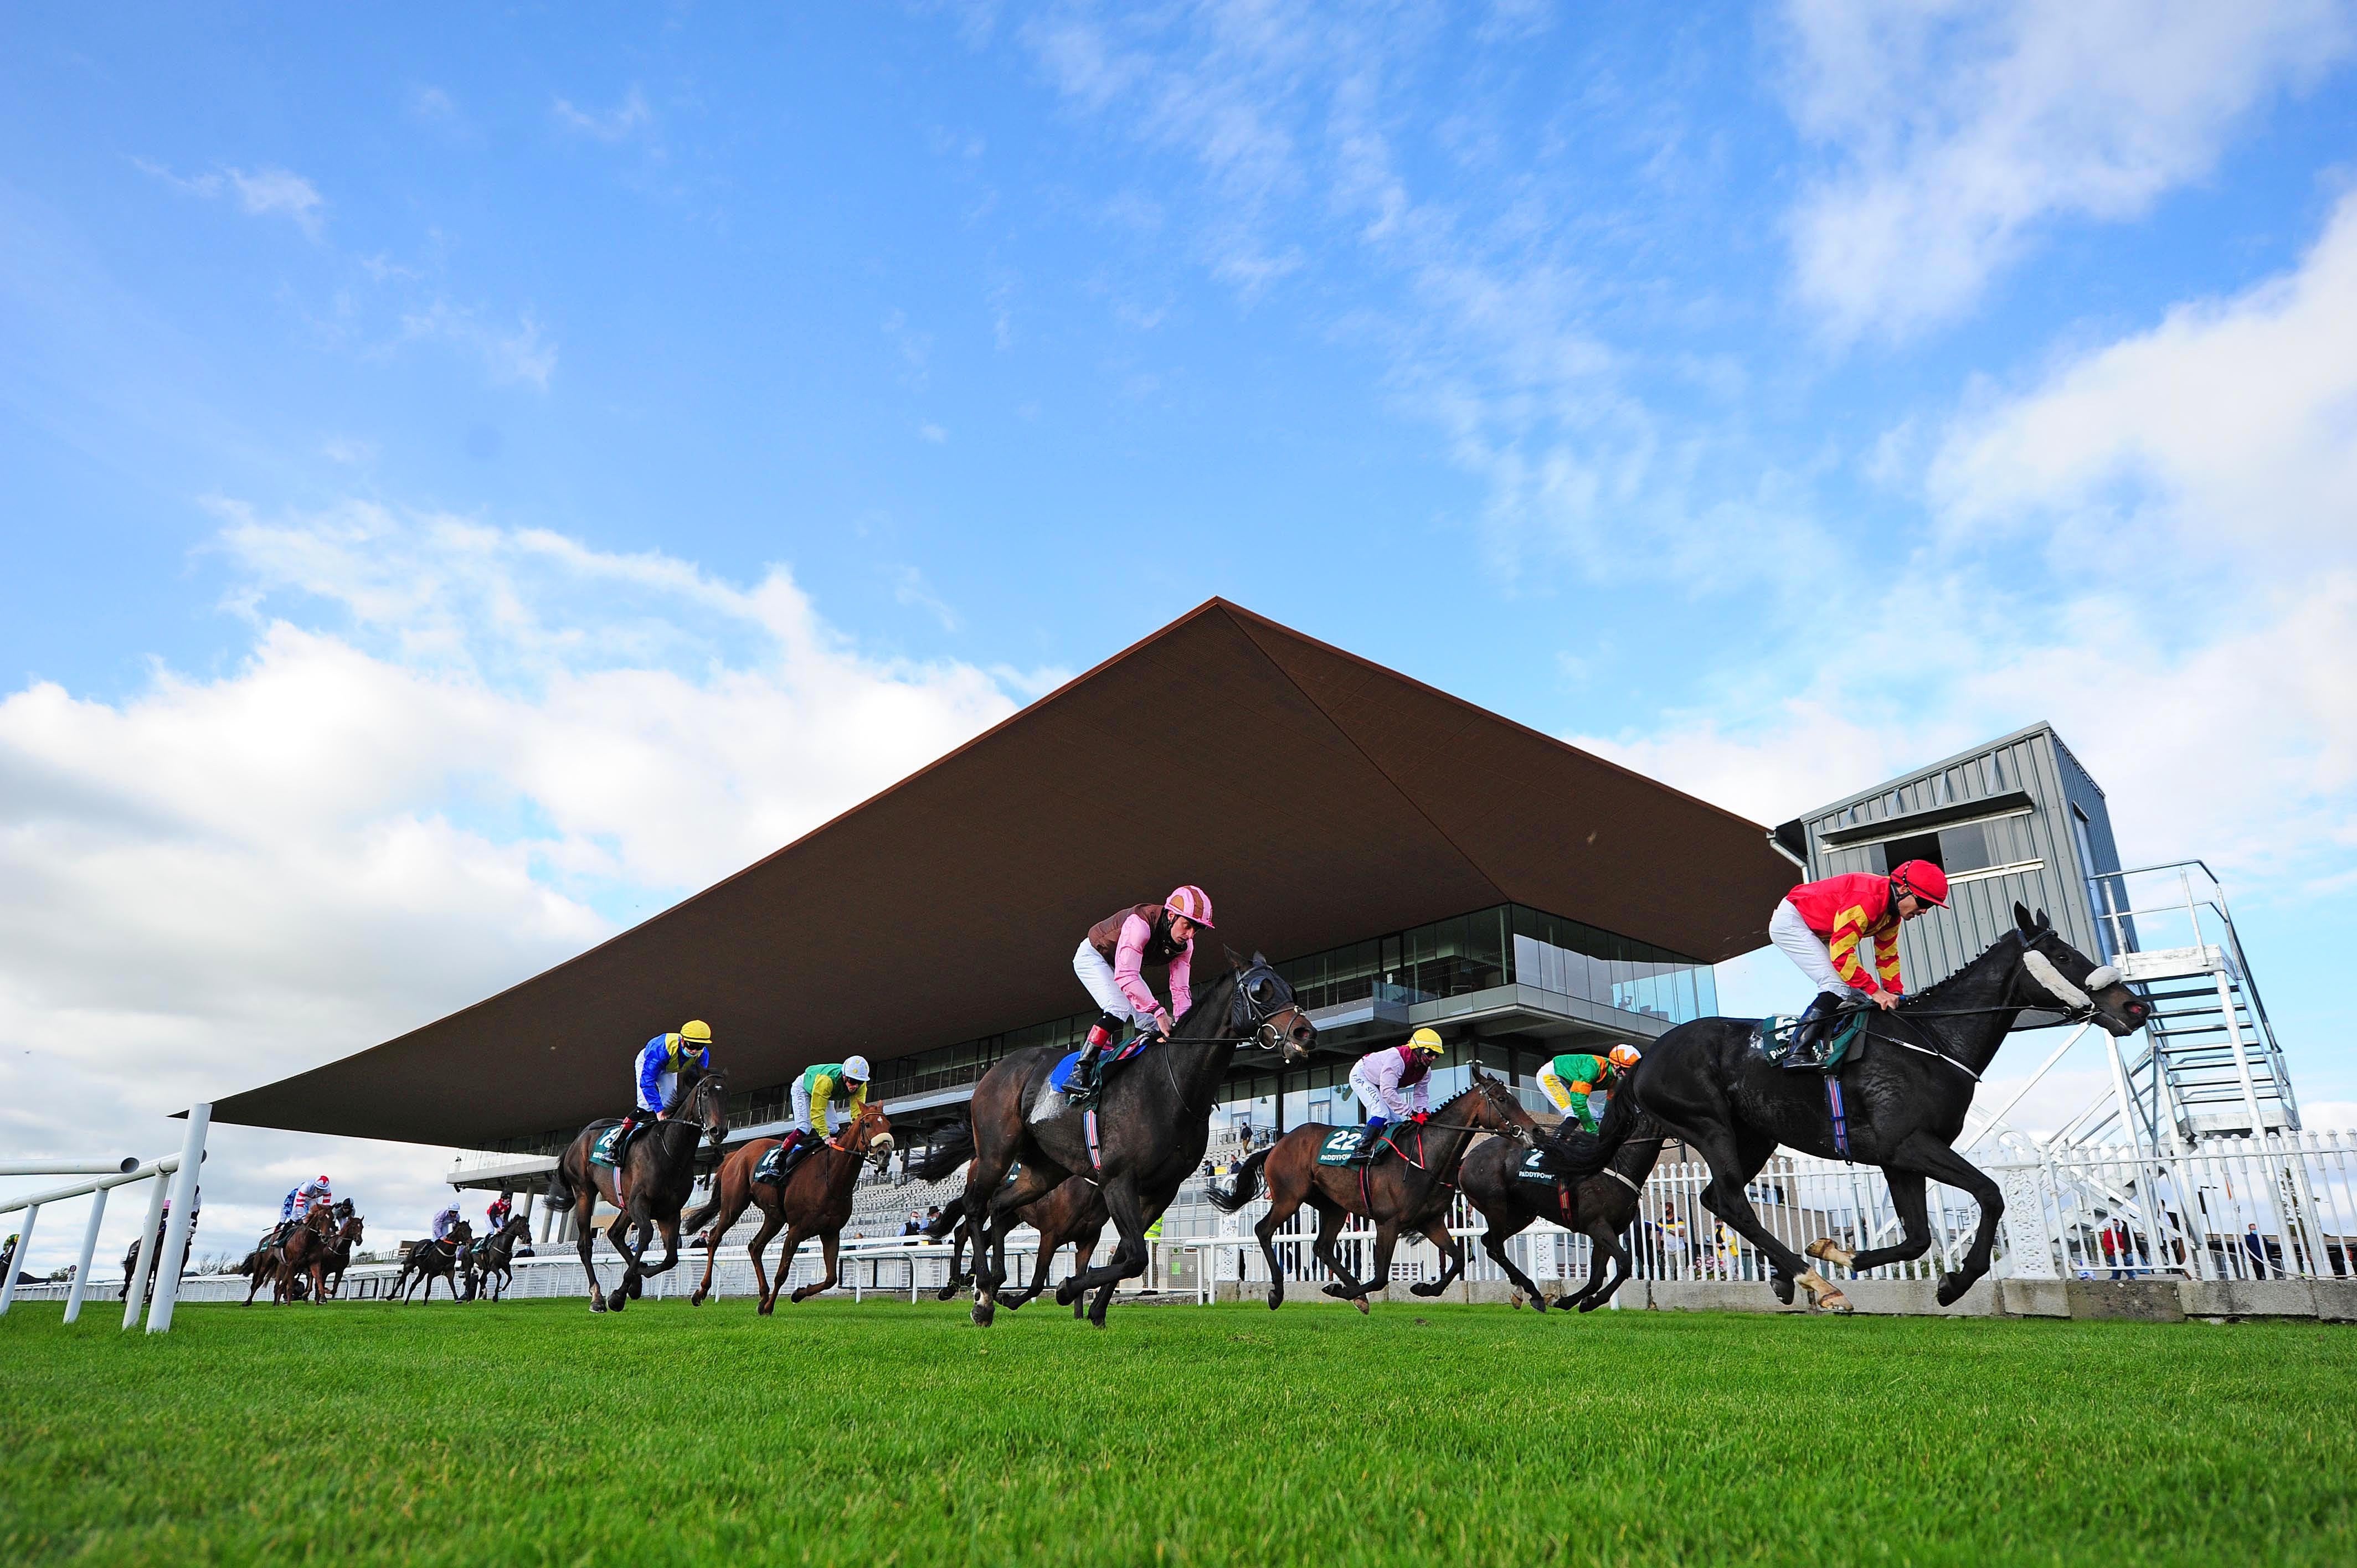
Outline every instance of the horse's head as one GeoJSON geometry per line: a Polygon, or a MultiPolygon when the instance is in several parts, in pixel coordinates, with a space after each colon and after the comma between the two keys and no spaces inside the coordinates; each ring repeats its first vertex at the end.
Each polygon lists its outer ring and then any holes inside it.
{"type": "Polygon", "coordinates": [[[691,1085],[683,1087],[680,1102],[683,1105],[685,1119],[700,1124],[709,1144],[716,1149],[723,1145],[727,1129],[727,1089],[725,1072],[716,1069],[700,1074],[691,1085]]]}
{"type": "Polygon", "coordinates": [[[864,1104],[853,1123],[843,1133],[844,1146],[851,1152],[870,1161],[877,1171],[881,1171],[896,1144],[889,1120],[879,1105],[864,1104]]]}
{"type": "Polygon", "coordinates": [[[2029,1005],[2093,1021],[2114,1036],[2126,1036],[2145,1026],[2151,1012],[2149,1004],[2131,992],[2114,965],[2098,966],[2061,939],[2042,909],[2034,918],[2025,905],[2016,902],[2016,937],[2021,952],[2014,981],[2013,997],[2029,997],[2029,1005]]]}
{"type": "Polygon", "coordinates": [[[1536,1129],[1535,1120],[1505,1081],[1488,1074],[1477,1064],[1472,1067],[1472,1092],[1476,1097],[1467,1114],[1471,1124],[1526,1140],[1536,1129]]]}
{"type": "Polygon", "coordinates": [[[331,1210],[324,1206],[315,1206],[305,1214],[303,1223],[305,1227],[322,1238],[330,1237],[336,1229],[336,1219],[331,1210]]]}
{"type": "Polygon", "coordinates": [[[363,1238],[364,1223],[361,1217],[352,1214],[346,1219],[338,1233],[338,1240],[357,1244],[363,1238]]]}
{"type": "Polygon", "coordinates": [[[462,1249],[472,1241],[473,1236],[469,1223],[461,1219],[455,1224],[446,1240],[455,1248],[462,1249]]]}
{"type": "Polygon", "coordinates": [[[1290,986],[1264,955],[1256,951],[1247,963],[1231,950],[1228,955],[1236,972],[1237,984],[1229,1022],[1231,1034],[1250,1039],[1261,1049],[1277,1051],[1284,1065],[1297,1065],[1309,1059],[1317,1031],[1290,986]]]}

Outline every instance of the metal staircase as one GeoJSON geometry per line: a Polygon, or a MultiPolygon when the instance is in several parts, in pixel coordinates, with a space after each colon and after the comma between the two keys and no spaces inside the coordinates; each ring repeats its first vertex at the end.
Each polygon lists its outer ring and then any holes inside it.
{"type": "Polygon", "coordinates": [[[2105,955],[2155,1007],[2138,1055],[2113,1057],[2117,1094],[2107,1104],[2100,1102],[2065,1132],[2068,1143],[2093,1143],[2107,1137],[2158,1148],[2168,1128],[2187,1144],[2212,1137],[2299,1130],[2298,1113],[2288,1069],[2242,950],[2222,887],[2204,864],[2194,860],[2097,875],[2090,889],[2108,950],[2105,955]]]}

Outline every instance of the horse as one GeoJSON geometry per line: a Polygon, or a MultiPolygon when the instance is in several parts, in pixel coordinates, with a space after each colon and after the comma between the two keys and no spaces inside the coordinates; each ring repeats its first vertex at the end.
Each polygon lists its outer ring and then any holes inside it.
{"type": "Polygon", "coordinates": [[[1542,1289],[1514,1265],[1503,1243],[1541,1218],[1590,1237],[1596,1259],[1609,1259],[1609,1270],[1592,1267],[1584,1287],[1554,1302],[1556,1308],[1589,1311],[1608,1302],[1631,1274],[1631,1259],[1620,1239],[1635,1218],[1644,1183],[1660,1157],[1664,1138],[1657,1123],[1641,1123],[1598,1175],[1575,1183],[1558,1177],[1547,1187],[1521,1178],[1521,1146],[1502,1138],[1484,1141],[1464,1158],[1459,1179],[1465,1197],[1485,1219],[1484,1251],[1501,1266],[1517,1289],[1516,1305],[1525,1295],[1541,1314],[1550,1305],[1542,1289]]]}
{"type": "Polygon", "coordinates": [[[321,1294],[332,1298],[339,1290],[342,1277],[349,1266],[354,1251],[363,1238],[364,1221],[355,1211],[353,1202],[348,1198],[336,1201],[331,1212],[340,1222],[334,1235],[328,1239],[320,1262],[321,1294]]]}
{"type": "Polygon", "coordinates": [[[1754,1047],[1757,1021],[1707,1017],[1680,1026],[1661,1036],[1610,1104],[1598,1133],[1560,1132],[1547,1164],[1556,1174],[1583,1179],[1602,1170],[1647,1114],[1700,1152],[1712,1172],[1701,1202],[1770,1260],[1777,1299],[1790,1305],[1797,1282],[1818,1307],[1846,1314],[1852,1304],[1761,1223],[1744,1189],[1780,1144],[1809,1153],[1881,1167],[1903,1229],[1897,1244],[1852,1251],[1826,1237],[1810,1242],[1806,1256],[1859,1272],[1922,1256],[1931,1247],[1925,1182],[1934,1179],[1969,1194],[1979,1208],[1979,1227],[1960,1269],[1943,1274],[1935,1295],[1951,1305],[1987,1272],[2004,1204],[1997,1184],[1954,1150],[1976,1082],[2025,1011],[2091,1021],[2118,1038],[2141,1027],[2151,1011],[2110,965],[2097,966],[2058,936],[2046,915],[2015,903],[2016,927],[1949,978],[1885,1011],[1867,1011],[1861,1048],[1834,1076],[1846,1106],[1837,1123],[1824,1074],[1785,1069],[1754,1047]]]}
{"type": "Polygon", "coordinates": [[[511,1262],[515,1247],[529,1235],[530,1220],[527,1215],[512,1214],[491,1236],[485,1238],[465,1261],[467,1278],[463,1300],[476,1300],[483,1284],[495,1282],[490,1299],[498,1301],[512,1279],[511,1262]]]}
{"type": "Polygon", "coordinates": [[[681,1212],[693,1191],[699,1133],[717,1149],[726,1133],[726,1085],[725,1074],[717,1070],[693,1074],[683,1071],[670,1109],[620,1154],[621,1169],[592,1163],[589,1155],[602,1132],[617,1122],[609,1118],[588,1123],[560,1155],[547,1197],[552,1209],[576,1211],[578,1256],[589,1281],[592,1312],[619,1311],[640,1294],[642,1280],[677,1266],[681,1212]],[[625,1262],[624,1278],[610,1294],[604,1293],[593,1262],[595,1207],[601,1196],[618,1210],[606,1234],[625,1262]],[[659,1229],[666,1247],[662,1262],[650,1268],[643,1256],[659,1229]],[[635,1251],[627,1241],[633,1228],[639,1235],[635,1251]]]}
{"type": "Polygon", "coordinates": [[[1477,1133],[1503,1133],[1518,1146],[1536,1124],[1505,1083],[1473,1067],[1471,1086],[1445,1103],[1424,1122],[1395,1122],[1393,1136],[1413,1142],[1415,1154],[1340,1166],[1319,1164],[1319,1148],[1336,1129],[1324,1123],[1303,1123],[1246,1158],[1228,1189],[1211,1188],[1209,1198],[1222,1212],[1233,1213],[1254,1197],[1265,1178],[1271,1207],[1254,1227],[1271,1273],[1266,1305],[1275,1311],[1284,1300],[1284,1273],[1275,1246],[1275,1233],[1307,1202],[1318,1212],[1318,1230],[1313,1252],[1335,1277],[1323,1291],[1370,1313],[1369,1293],[1386,1289],[1393,1254],[1401,1233],[1422,1232],[1438,1248],[1446,1262],[1440,1279],[1410,1284],[1412,1294],[1437,1296],[1464,1272],[1465,1246],[1449,1233],[1446,1219],[1461,1163],[1477,1133]],[[1346,1213],[1372,1219],[1377,1228],[1372,1274],[1362,1283],[1343,1264],[1334,1244],[1346,1213]]]}
{"type": "Polygon", "coordinates": [[[472,1238],[470,1226],[463,1220],[457,1222],[446,1240],[411,1242],[388,1294],[407,1302],[416,1284],[411,1278],[414,1273],[425,1286],[425,1300],[430,1304],[432,1284],[436,1277],[447,1282],[454,1300],[458,1294],[457,1259],[472,1238]]]}
{"type": "Polygon", "coordinates": [[[763,1156],[782,1140],[769,1138],[752,1140],[730,1155],[716,1175],[711,1200],[680,1223],[687,1230],[702,1233],[707,1254],[705,1274],[690,1298],[698,1306],[708,1296],[720,1238],[751,1203],[760,1206],[763,1222],[748,1249],[757,1278],[759,1315],[772,1315],[777,1290],[783,1285],[802,1240],[815,1233],[821,1240],[825,1266],[823,1280],[796,1289],[789,1299],[796,1304],[833,1287],[837,1280],[839,1236],[852,1211],[854,1187],[862,1163],[872,1163],[879,1172],[895,1144],[888,1119],[877,1105],[866,1105],[842,1133],[803,1156],[780,1185],[757,1182],[753,1174],[763,1156]],[[781,1226],[788,1228],[775,1282],[767,1277],[760,1259],[768,1242],[781,1226]]]}
{"type": "MultiPolygon", "coordinates": [[[[250,1274],[252,1282],[244,1305],[250,1305],[265,1282],[272,1285],[274,1305],[298,1299],[296,1281],[306,1273],[317,1275],[317,1267],[334,1232],[334,1216],[326,1206],[314,1206],[273,1244],[260,1247],[242,1261],[236,1271],[250,1274]]],[[[309,1298],[317,1302],[316,1288],[309,1298]]]]}
{"type": "MultiPolygon", "coordinates": [[[[1044,1291],[1056,1254],[1068,1243],[1075,1248],[1075,1273],[1085,1272],[1109,1217],[1098,1187],[1086,1177],[1075,1176],[1014,1214],[1015,1224],[1030,1224],[1040,1237],[1032,1280],[1027,1288],[1002,1297],[999,1305],[1015,1311],[1044,1291]]],[[[949,1280],[935,1295],[937,1300],[949,1301],[974,1283],[974,1273],[961,1270],[959,1261],[973,1234],[963,1203],[947,1207],[923,1232],[930,1240],[952,1240],[949,1280]]],[[[916,1173],[934,1180],[929,1172],[948,1173],[930,1164],[916,1173]]],[[[1085,1316],[1082,1302],[1072,1302],[1074,1318],[1085,1316]]],[[[966,1150],[971,1148],[971,1131],[961,1126],[966,1150]]],[[[1004,1256],[993,1260],[998,1273],[1005,1273],[1004,1256]]],[[[936,1149],[944,1151],[955,1145],[945,1142],[936,1149]]],[[[949,1168],[967,1157],[960,1153],[949,1168]]]]}
{"type": "MultiPolygon", "coordinates": [[[[128,1246],[123,1261],[124,1279],[124,1293],[127,1298],[142,1246],[141,1240],[135,1238],[128,1246]]],[[[184,1255],[192,1257],[197,1229],[201,1219],[201,1212],[192,1217],[184,1255]]],[[[158,1256],[168,1227],[168,1216],[159,1221],[153,1244],[158,1256]]],[[[152,1271],[145,1287],[147,1296],[151,1298],[156,1284],[156,1273],[152,1271]]],[[[230,1272],[242,1273],[251,1271],[242,1264],[230,1272]]],[[[251,1252],[245,1262],[250,1263],[259,1255],[251,1252]]]]}
{"type": "Polygon", "coordinates": [[[1117,1283],[1146,1272],[1151,1256],[1146,1232],[1200,1164],[1209,1139],[1209,1119],[1238,1047],[1249,1042],[1295,1066],[1308,1059],[1316,1030],[1285,979],[1257,952],[1248,965],[1230,950],[1231,970],[1209,986],[1175,1025],[1173,1035],[1123,1068],[1108,1071],[1094,1112],[1083,1113],[1048,1083],[1064,1050],[1047,1046],[1013,1052],[994,1065],[976,1086],[970,1109],[976,1151],[962,1205],[976,1237],[976,1294],[971,1318],[979,1326],[990,1325],[1005,1276],[993,1264],[1015,1214],[1077,1174],[1095,1180],[1120,1239],[1110,1262],[1072,1275],[1058,1290],[1057,1300],[1067,1306],[1093,1290],[1089,1320],[1101,1328],[1117,1283]],[[1006,1179],[1019,1161],[1017,1180],[1006,1179]]]}

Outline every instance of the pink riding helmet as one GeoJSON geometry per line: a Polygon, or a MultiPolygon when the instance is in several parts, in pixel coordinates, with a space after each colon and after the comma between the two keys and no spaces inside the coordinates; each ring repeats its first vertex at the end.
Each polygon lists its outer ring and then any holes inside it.
{"type": "Polygon", "coordinates": [[[1216,929],[1213,921],[1211,902],[1202,889],[1193,884],[1181,886],[1171,893],[1165,905],[1167,910],[1205,929],[1216,929]]]}

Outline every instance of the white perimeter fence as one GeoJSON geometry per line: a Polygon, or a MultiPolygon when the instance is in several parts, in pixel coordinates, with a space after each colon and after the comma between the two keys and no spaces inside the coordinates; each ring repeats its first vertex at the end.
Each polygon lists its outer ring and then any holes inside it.
{"type": "Polygon", "coordinates": [[[123,1328],[135,1327],[145,1305],[148,1332],[168,1332],[184,1284],[183,1272],[211,1110],[210,1102],[191,1106],[181,1155],[142,1163],[132,1157],[108,1164],[14,1162],[0,1167],[0,1176],[100,1175],[98,1178],[0,1202],[0,1215],[23,1210],[17,1246],[0,1279],[0,1315],[17,1299],[66,1299],[65,1322],[73,1323],[90,1296],[124,1301],[123,1328]],[[125,1284],[90,1289],[94,1252],[110,1191],[117,1187],[143,1181],[152,1182],[145,1220],[140,1231],[135,1276],[125,1284]],[[80,1256],[70,1283],[18,1284],[19,1262],[28,1257],[43,1207],[84,1196],[91,1197],[80,1256]],[[168,1191],[173,1205],[159,1252],[165,1262],[158,1269],[156,1240],[168,1191]],[[156,1283],[151,1302],[146,1289],[152,1273],[156,1283]]]}

